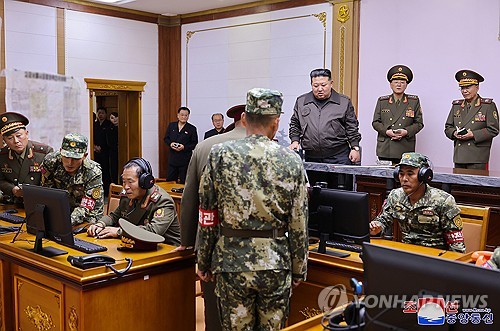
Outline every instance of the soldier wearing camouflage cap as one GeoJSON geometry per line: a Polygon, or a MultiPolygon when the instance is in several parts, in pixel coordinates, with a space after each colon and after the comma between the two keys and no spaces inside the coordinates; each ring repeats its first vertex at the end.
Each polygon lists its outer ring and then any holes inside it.
{"type": "Polygon", "coordinates": [[[278,127],[282,104],[282,94],[277,91],[258,88],[248,91],[246,109],[241,117],[248,136],[239,140],[226,142],[213,146],[200,182],[198,273],[202,280],[208,281],[216,274],[216,292],[219,302],[221,321],[224,330],[277,330],[283,327],[287,318],[292,284],[296,286],[306,277],[308,248],[307,227],[308,219],[306,178],[301,160],[297,154],[272,141],[278,127]]]}
{"type": "Polygon", "coordinates": [[[92,223],[96,222],[102,216],[104,203],[103,192],[102,173],[99,164],[86,158],[87,154],[88,141],[87,137],[77,133],[69,133],[63,139],[60,150],[49,154],[45,158],[41,166],[42,176],[42,186],[68,190],[70,195],[71,220],[73,225],[79,224],[85,221],[92,223]]]}
{"type": "Polygon", "coordinates": [[[458,82],[463,99],[453,100],[452,106],[445,124],[445,135],[454,142],[454,153],[453,160],[455,168],[480,169],[485,170],[489,161],[491,147],[493,138],[497,136],[499,132],[499,124],[498,113],[496,105],[491,98],[483,98],[478,95],[479,83],[485,80],[480,74],[471,70],[461,70],[456,73],[455,78],[458,82]]]}
{"type": "Polygon", "coordinates": [[[13,112],[6,112],[0,115],[0,133],[6,145],[0,151],[0,189],[4,195],[8,197],[8,202],[21,203],[23,195],[22,184],[40,185],[41,177],[41,172],[40,165],[43,160],[45,155],[53,151],[52,147],[36,141],[29,140],[29,133],[26,127],[29,122],[28,118],[21,114],[13,112]]]}
{"type": "Polygon", "coordinates": [[[406,94],[405,91],[408,85],[413,80],[413,74],[410,68],[404,65],[395,65],[388,71],[387,78],[390,83],[390,87],[393,93],[385,96],[379,97],[375,109],[372,123],[372,127],[378,132],[376,154],[380,160],[390,161],[394,164],[398,163],[403,153],[415,151],[416,139],[416,134],[424,127],[422,110],[418,96],[406,94]]]}
{"type": "Polygon", "coordinates": [[[407,243],[444,249],[465,253],[465,245],[462,230],[462,222],[459,209],[452,195],[439,189],[432,187],[428,184],[432,178],[432,172],[428,158],[420,153],[404,153],[396,169],[395,174],[402,187],[392,190],[384,204],[382,213],[376,219],[370,223],[370,235],[376,235],[382,232],[391,230],[395,219],[400,225],[403,242],[407,243]]]}

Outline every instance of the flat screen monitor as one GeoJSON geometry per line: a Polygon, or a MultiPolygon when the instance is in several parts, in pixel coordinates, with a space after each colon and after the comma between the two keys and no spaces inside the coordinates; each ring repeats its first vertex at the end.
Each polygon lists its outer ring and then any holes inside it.
{"type": "Polygon", "coordinates": [[[467,263],[426,256],[369,244],[364,244],[363,249],[364,281],[363,279],[367,317],[365,314],[367,324],[365,330],[500,330],[500,271],[483,268],[467,263]]]}
{"type": "Polygon", "coordinates": [[[369,224],[370,220],[369,207],[369,194],[364,192],[358,192],[342,190],[322,188],[316,186],[310,189],[309,216],[309,235],[321,238],[321,234],[327,234],[329,240],[352,244],[361,244],[365,242],[369,242],[369,224]]]}
{"type": "Polygon", "coordinates": [[[68,253],[53,247],[42,247],[42,239],[46,238],[65,245],[73,246],[74,240],[72,230],[71,217],[68,191],[52,188],[30,185],[23,185],[24,204],[25,208],[27,229],[28,233],[36,235],[36,239],[34,251],[45,256],[53,256],[68,253]]]}

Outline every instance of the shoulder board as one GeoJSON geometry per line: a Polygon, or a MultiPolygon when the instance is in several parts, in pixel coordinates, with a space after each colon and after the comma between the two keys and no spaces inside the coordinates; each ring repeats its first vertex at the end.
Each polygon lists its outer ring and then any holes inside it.
{"type": "Polygon", "coordinates": [[[150,196],[150,200],[156,203],[160,199],[161,195],[158,191],[153,192],[150,196]]]}
{"type": "Polygon", "coordinates": [[[390,95],[385,95],[387,96],[383,96],[379,97],[379,100],[383,101],[384,100],[388,100],[390,97],[390,95]]]}
{"type": "Polygon", "coordinates": [[[414,99],[417,100],[418,98],[418,96],[414,95],[408,95],[406,96],[410,99],[414,99]]]}
{"type": "Polygon", "coordinates": [[[50,146],[36,142],[32,142],[32,145],[35,152],[40,153],[46,154],[49,153],[50,147],[50,146]]]}
{"type": "Polygon", "coordinates": [[[453,100],[452,104],[456,105],[459,104],[463,104],[461,103],[465,100],[463,99],[459,99],[457,100],[453,100]]]}
{"type": "Polygon", "coordinates": [[[10,149],[6,146],[0,149],[0,154],[8,154],[9,150],[10,149]]]}
{"type": "Polygon", "coordinates": [[[491,98],[481,98],[481,103],[487,104],[491,104],[493,101],[493,99],[491,98]]]}

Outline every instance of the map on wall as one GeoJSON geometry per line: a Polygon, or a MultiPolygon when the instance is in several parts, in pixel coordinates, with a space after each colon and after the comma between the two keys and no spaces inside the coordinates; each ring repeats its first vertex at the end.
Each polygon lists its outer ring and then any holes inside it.
{"type": "Polygon", "coordinates": [[[28,128],[30,139],[48,144],[56,150],[60,147],[64,135],[70,132],[81,132],[81,118],[79,112],[79,100],[81,93],[81,85],[72,77],[49,73],[45,73],[15,70],[3,70],[6,80],[6,111],[18,112],[26,116],[30,122],[28,128]]]}

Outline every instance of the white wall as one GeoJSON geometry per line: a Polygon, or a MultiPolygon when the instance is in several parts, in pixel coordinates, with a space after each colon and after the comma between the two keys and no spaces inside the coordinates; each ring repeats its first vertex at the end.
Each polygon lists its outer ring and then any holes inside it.
{"type": "MultiPolygon", "coordinates": [[[[407,93],[419,95],[423,110],[425,127],[417,136],[417,150],[429,156],[436,167],[452,167],[453,143],[444,134],[444,124],[451,107],[452,100],[462,98],[454,74],[461,69],[471,69],[478,72],[484,76],[485,82],[480,85],[480,96],[495,98],[498,108],[500,100],[500,55],[499,26],[500,16],[499,1],[487,0],[470,1],[466,0],[362,0],[361,5],[359,100],[359,117],[363,150],[363,164],[374,164],[375,160],[376,133],[371,126],[374,108],[378,97],[392,93],[386,78],[387,70],[395,64],[407,64],[414,72],[414,81],[408,86],[407,93]]],[[[500,136],[494,139],[490,161],[490,170],[500,170],[500,136]]]]}
{"type": "MultiPolygon", "coordinates": [[[[288,127],[295,100],[298,96],[310,90],[309,74],[312,69],[322,67],[325,55],[327,68],[331,62],[331,17],[332,5],[325,4],[296,8],[261,14],[250,15],[207,22],[194,23],[182,26],[183,89],[182,102],[191,109],[190,122],[197,127],[200,141],[205,131],[213,128],[210,117],[214,113],[219,112],[225,114],[228,108],[236,104],[245,103],[246,93],[250,88],[259,87],[277,89],[284,94],[284,110],[278,135],[281,141],[288,143],[288,127]],[[316,17],[297,18],[258,24],[253,23],[320,13],[325,11],[327,15],[326,55],[323,43],[324,32],[323,25],[316,17]],[[190,40],[186,49],[186,35],[187,31],[195,31],[190,40]]],[[[225,127],[231,123],[230,119],[225,118],[225,127]]]]}

